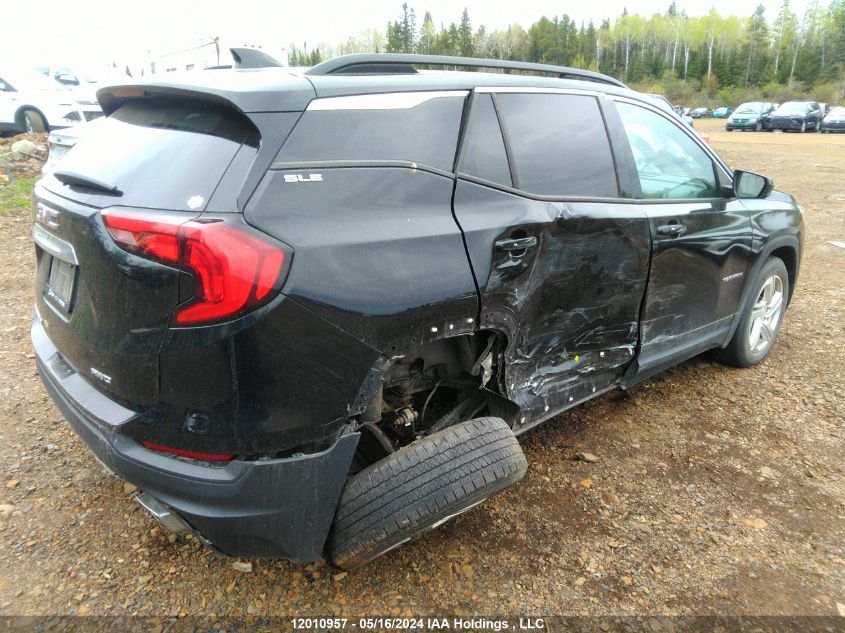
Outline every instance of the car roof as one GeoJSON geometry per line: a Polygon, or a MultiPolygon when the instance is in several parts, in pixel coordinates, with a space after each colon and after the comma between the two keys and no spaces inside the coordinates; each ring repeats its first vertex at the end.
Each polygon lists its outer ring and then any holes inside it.
{"type": "Polygon", "coordinates": [[[470,90],[477,87],[492,87],[562,89],[625,96],[653,103],[642,94],[623,87],[592,81],[534,75],[455,71],[425,71],[414,73],[396,73],[315,75],[293,71],[286,68],[261,68],[257,69],[221,69],[210,71],[194,71],[155,76],[149,80],[110,86],[101,89],[96,93],[105,113],[110,115],[125,99],[150,94],[192,96],[201,96],[231,103],[244,112],[302,111],[313,98],[408,91],[470,90]]]}

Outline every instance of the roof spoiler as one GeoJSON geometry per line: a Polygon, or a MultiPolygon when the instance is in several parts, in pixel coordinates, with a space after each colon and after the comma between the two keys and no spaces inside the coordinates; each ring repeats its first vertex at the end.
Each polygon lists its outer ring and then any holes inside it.
{"type": "Polygon", "coordinates": [[[140,99],[161,98],[190,99],[205,101],[216,105],[241,110],[237,106],[223,96],[212,92],[192,89],[188,87],[182,87],[139,84],[141,85],[125,85],[107,86],[97,91],[97,98],[105,115],[109,116],[126,102],[140,99]]]}
{"type": "Polygon", "coordinates": [[[309,70],[305,75],[356,74],[360,75],[395,74],[407,74],[417,72],[413,65],[439,66],[448,66],[533,72],[556,76],[562,79],[584,80],[627,88],[624,83],[612,77],[597,72],[554,65],[503,60],[447,56],[406,54],[352,54],[336,57],[316,65],[309,70]]]}

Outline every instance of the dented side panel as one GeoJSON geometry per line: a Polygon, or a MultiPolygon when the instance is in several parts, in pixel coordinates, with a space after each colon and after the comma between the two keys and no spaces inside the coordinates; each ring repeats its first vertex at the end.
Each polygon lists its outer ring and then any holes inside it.
{"type": "Polygon", "coordinates": [[[467,248],[482,295],[481,328],[498,329],[507,335],[505,391],[523,410],[525,425],[572,405],[612,385],[632,359],[638,342],[639,314],[647,283],[651,244],[648,221],[642,210],[633,204],[602,202],[555,202],[535,200],[460,179],[456,188],[455,213],[466,238],[467,248]],[[537,243],[522,250],[510,250],[509,240],[526,238],[537,243]]]}

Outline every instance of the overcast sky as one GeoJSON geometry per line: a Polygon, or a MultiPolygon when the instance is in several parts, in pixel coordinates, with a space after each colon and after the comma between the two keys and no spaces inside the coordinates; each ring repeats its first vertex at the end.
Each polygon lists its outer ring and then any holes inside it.
{"type": "MultiPolygon", "coordinates": [[[[3,29],[0,38],[0,68],[29,60],[33,63],[53,63],[129,61],[150,49],[159,54],[193,46],[202,39],[218,36],[229,45],[253,43],[269,47],[307,44],[310,48],[322,42],[335,45],[367,28],[384,29],[387,22],[396,18],[401,11],[402,0],[313,0],[296,3],[282,0],[147,0],[128,2],[117,0],[87,0],[81,3],[55,0],[0,0],[3,29]]],[[[408,3],[416,10],[419,25],[426,10],[430,11],[437,26],[459,21],[464,5],[468,9],[473,28],[483,24],[489,29],[502,28],[516,21],[526,28],[540,17],[566,14],[580,22],[618,16],[626,6],[629,12],[645,15],[665,11],[671,0],[464,0],[415,0],[408,3]]],[[[703,15],[713,6],[724,15],[750,15],[761,1],[767,9],[766,14],[770,21],[777,15],[781,0],[677,0],[677,6],[691,15],[703,15]]],[[[808,0],[792,0],[793,11],[802,13],[808,0]]]]}

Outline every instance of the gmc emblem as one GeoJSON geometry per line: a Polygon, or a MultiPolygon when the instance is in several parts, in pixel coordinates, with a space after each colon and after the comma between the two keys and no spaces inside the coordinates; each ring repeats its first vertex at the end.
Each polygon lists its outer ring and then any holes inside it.
{"type": "Polygon", "coordinates": [[[54,209],[45,205],[41,202],[37,202],[35,209],[35,221],[52,229],[57,229],[59,225],[59,220],[60,212],[56,209],[54,209]]]}

